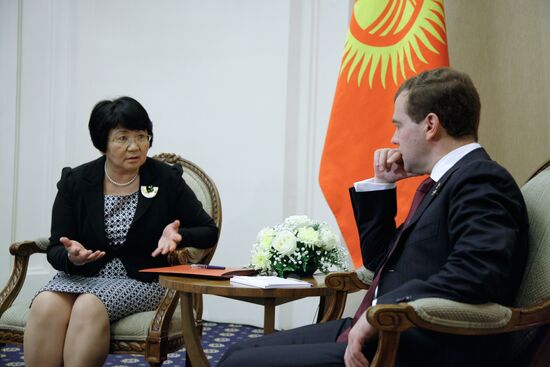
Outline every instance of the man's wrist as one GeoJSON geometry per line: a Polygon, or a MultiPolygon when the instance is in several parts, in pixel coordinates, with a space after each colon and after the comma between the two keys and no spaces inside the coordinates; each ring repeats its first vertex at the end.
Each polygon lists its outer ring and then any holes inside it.
{"type": "Polygon", "coordinates": [[[375,177],[365,180],[357,182],[354,183],[354,187],[356,192],[363,192],[374,191],[394,189],[396,187],[395,183],[388,183],[374,182],[375,178],[375,177]]]}

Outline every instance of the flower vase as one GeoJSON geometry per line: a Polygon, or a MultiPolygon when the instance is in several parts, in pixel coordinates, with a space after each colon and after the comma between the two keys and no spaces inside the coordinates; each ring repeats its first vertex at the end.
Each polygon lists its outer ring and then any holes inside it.
{"type": "Polygon", "coordinates": [[[312,263],[308,263],[305,270],[301,267],[299,268],[294,271],[290,272],[284,274],[284,278],[294,278],[298,279],[306,277],[310,277],[314,274],[317,269],[316,265],[312,263]]]}

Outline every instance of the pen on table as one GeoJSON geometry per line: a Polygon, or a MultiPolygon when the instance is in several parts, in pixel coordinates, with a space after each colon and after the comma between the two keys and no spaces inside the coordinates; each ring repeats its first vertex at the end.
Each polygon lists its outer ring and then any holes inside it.
{"type": "Polygon", "coordinates": [[[191,264],[191,267],[194,268],[211,269],[218,269],[223,270],[226,268],[223,266],[210,265],[202,264],[191,264]]]}

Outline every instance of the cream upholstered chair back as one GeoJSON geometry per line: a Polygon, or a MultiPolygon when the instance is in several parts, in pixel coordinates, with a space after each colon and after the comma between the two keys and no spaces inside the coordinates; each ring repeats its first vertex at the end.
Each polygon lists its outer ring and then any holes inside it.
{"type": "Polygon", "coordinates": [[[210,194],[215,188],[210,184],[209,180],[205,180],[206,173],[195,164],[173,153],[160,153],[160,154],[153,156],[153,158],[169,164],[179,164],[183,169],[183,177],[187,184],[194,192],[203,205],[204,210],[214,218],[218,215],[219,208],[218,203],[215,202],[212,195],[210,194]]]}
{"type": "MultiPolygon", "coordinates": [[[[538,170],[521,189],[524,198],[526,203],[529,220],[529,246],[526,266],[520,287],[513,306],[524,307],[534,306],[550,299],[550,162],[538,170]]],[[[512,361],[529,353],[529,346],[537,336],[539,329],[535,328],[516,332],[513,336],[512,348],[505,352],[512,361]]]]}
{"type": "Polygon", "coordinates": [[[526,202],[529,219],[529,247],[527,263],[520,289],[516,298],[516,306],[523,307],[536,304],[545,300],[550,299],[550,166],[538,172],[522,188],[522,193],[526,202]]]}
{"type": "MultiPolygon", "coordinates": [[[[198,199],[203,205],[204,210],[210,215],[216,224],[219,231],[221,230],[222,220],[221,204],[219,198],[219,194],[216,187],[211,179],[202,169],[192,162],[181,157],[173,153],[161,153],[153,156],[153,158],[169,164],[179,164],[183,169],[183,178],[187,184],[194,192],[198,199]]],[[[214,254],[215,248],[211,248],[206,250],[188,247],[184,255],[189,257],[182,260],[181,252],[178,259],[170,259],[175,263],[180,263],[193,262],[191,263],[203,262],[208,263],[214,254]]]]}

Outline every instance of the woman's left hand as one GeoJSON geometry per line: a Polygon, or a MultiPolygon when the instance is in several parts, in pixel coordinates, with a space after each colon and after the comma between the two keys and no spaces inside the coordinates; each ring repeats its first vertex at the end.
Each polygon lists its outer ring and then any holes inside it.
{"type": "Polygon", "coordinates": [[[165,255],[172,252],[176,250],[178,243],[182,240],[182,236],[179,232],[180,220],[175,220],[175,221],[167,225],[163,231],[162,235],[158,242],[158,247],[153,251],[152,256],[155,257],[160,254],[165,255]]]}

